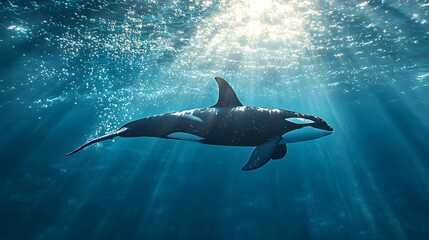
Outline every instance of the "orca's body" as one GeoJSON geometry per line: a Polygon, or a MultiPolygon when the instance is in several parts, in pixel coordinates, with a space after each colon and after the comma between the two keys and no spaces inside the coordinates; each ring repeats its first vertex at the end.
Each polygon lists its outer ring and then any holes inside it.
{"type": "Polygon", "coordinates": [[[115,132],[103,136],[90,141],[68,154],[70,155],[94,143],[119,136],[124,137],[153,137],[192,141],[206,144],[234,146],[256,146],[248,162],[241,170],[251,170],[261,167],[271,159],[279,159],[284,157],[287,151],[286,143],[310,140],[322,137],[331,134],[333,130],[324,120],[313,116],[285,110],[278,109],[243,106],[230,86],[223,78],[216,78],[219,88],[219,98],[217,103],[212,107],[155,115],[128,123],[115,132]]]}

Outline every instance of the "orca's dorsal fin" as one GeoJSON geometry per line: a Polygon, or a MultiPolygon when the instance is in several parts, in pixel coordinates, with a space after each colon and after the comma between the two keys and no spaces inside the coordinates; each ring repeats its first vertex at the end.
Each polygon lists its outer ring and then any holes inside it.
{"type": "Polygon", "coordinates": [[[219,77],[215,77],[215,79],[218,85],[219,89],[219,97],[217,103],[211,107],[230,107],[243,106],[242,104],[239,100],[236,94],[232,88],[224,79],[219,77]]]}

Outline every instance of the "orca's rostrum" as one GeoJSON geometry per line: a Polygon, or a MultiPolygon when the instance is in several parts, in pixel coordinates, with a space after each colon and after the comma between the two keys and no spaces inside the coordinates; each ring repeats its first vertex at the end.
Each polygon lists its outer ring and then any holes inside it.
{"type": "Polygon", "coordinates": [[[189,141],[215,145],[240,146],[256,146],[250,157],[249,161],[241,169],[245,171],[256,169],[262,166],[272,159],[281,159],[286,155],[287,151],[286,143],[290,143],[315,139],[331,134],[333,130],[323,119],[313,116],[286,110],[267,108],[243,106],[229,84],[223,78],[217,77],[215,79],[219,87],[219,97],[217,103],[210,107],[163,114],[151,116],[125,124],[116,131],[89,141],[66,155],[71,155],[85,148],[91,144],[116,137],[154,137],[189,141]]]}

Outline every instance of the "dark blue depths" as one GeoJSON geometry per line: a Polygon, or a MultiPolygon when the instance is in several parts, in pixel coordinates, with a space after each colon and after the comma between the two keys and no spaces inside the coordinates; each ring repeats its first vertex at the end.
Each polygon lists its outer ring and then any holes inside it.
{"type": "Polygon", "coordinates": [[[429,47],[428,36],[429,4],[425,1],[368,1],[346,3],[335,1],[291,1],[287,2],[261,1],[214,1],[208,4],[196,1],[156,1],[119,3],[112,1],[8,1],[0,5],[0,36],[1,40],[0,77],[0,239],[426,239],[429,234],[429,110],[429,47]],[[287,158],[271,162],[258,170],[247,172],[240,171],[254,148],[214,146],[154,138],[120,139],[89,148],[70,157],[62,156],[89,138],[115,129],[128,121],[155,114],[209,106],[215,103],[218,96],[214,76],[221,76],[230,82],[244,105],[289,109],[322,117],[336,130],[332,135],[318,140],[289,144],[287,158]]]}

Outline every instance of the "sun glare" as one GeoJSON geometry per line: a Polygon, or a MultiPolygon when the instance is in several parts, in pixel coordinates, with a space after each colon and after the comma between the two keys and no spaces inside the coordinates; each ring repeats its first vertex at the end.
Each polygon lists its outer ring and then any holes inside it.
{"type": "Polygon", "coordinates": [[[300,37],[304,37],[305,33],[303,30],[303,23],[305,16],[298,9],[310,4],[305,1],[291,1],[287,2],[281,1],[247,0],[249,1],[238,1],[229,9],[217,17],[217,22],[222,22],[222,19],[227,21],[228,28],[224,30],[230,32],[229,36],[241,38],[250,38],[254,40],[269,41],[284,41],[288,39],[296,39],[300,37]]]}
{"type": "Polygon", "coordinates": [[[196,64],[204,68],[222,69],[232,67],[243,69],[259,71],[271,67],[282,68],[296,64],[300,56],[304,55],[309,46],[309,35],[305,30],[305,20],[311,12],[312,5],[310,1],[302,0],[283,1],[269,0],[240,0],[227,5],[222,12],[215,15],[199,28],[188,46],[180,56],[176,64],[180,65],[193,63],[192,69],[196,68],[196,64]]]}
{"type": "Polygon", "coordinates": [[[272,7],[273,2],[270,0],[256,0],[252,1],[249,1],[249,5],[252,11],[253,10],[255,12],[262,12],[272,7]]]}

